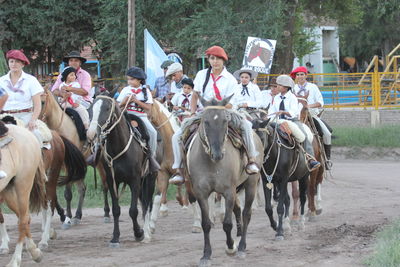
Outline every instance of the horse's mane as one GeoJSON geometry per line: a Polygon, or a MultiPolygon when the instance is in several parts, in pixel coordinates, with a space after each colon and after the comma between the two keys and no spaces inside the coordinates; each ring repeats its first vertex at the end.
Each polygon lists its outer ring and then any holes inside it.
{"type": "MultiPolygon", "coordinates": [[[[168,118],[170,118],[172,114],[168,111],[168,109],[158,101],[157,100],[153,100],[154,102],[158,107],[160,112],[161,112],[168,118]]],[[[169,121],[174,132],[177,132],[180,127],[175,119],[170,119],[169,121]]]]}

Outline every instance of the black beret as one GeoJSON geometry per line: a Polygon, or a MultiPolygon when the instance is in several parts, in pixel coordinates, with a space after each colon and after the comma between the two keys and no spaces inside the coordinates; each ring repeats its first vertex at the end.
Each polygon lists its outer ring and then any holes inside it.
{"type": "Polygon", "coordinates": [[[134,78],[141,80],[145,80],[147,77],[147,76],[143,70],[141,68],[137,67],[133,67],[127,70],[126,75],[131,77],[134,78]]]}
{"type": "Polygon", "coordinates": [[[62,82],[66,82],[66,80],[69,74],[72,72],[76,73],[76,69],[72,67],[67,67],[62,71],[61,76],[61,80],[62,82]]]}

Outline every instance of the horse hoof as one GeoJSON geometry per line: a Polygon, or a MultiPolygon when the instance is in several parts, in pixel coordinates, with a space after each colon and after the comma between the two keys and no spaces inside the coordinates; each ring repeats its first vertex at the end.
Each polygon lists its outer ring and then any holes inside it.
{"type": "Polygon", "coordinates": [[[110,242],[109,244],[109,248],[114,248],[112,249],[116,248],[114,249],[119,248],[120,248],[120,243],[119,242],[117,243],[110,242]]]}
{"type": "Polygon", "coordinates": [[[201,259],[198,266],[201,267],[210,267],[211,265],[211,260],[207,259],[201,259]]]}
{"type": "Polygon", "coordinates": [[[239,259],[245,259],[246,257],[246,253],[243,251],[238,251],[237,255],[239,259]]]}
{"type": "Polygon", "coordinates": [[[138,237],[135,233],[135,241],[137,242],[141,242],[144,238],[144,231],[142,230],[141,229],[138,237]]]}
{"type": "Polygon", "coordinates": [[[168,216],[168,206],[164,204],[161,204],[160,211],[160,216],[164,217],[168,216]]]}
{"type": "Polygon", "coordinates": [[[188,208],[188,206],[187,205],[183,205],[181,209],[183,210],[187,210],[188,208]]]}
{"type": "Polygon", "coordinates": [[[0,251],[0,255],[4,255],[9,254],[9,249],[7,248],[1,248],[0,251]]]}
{"type": "Polygon", "coordinates": [[[278,241],[283,241],[284,240],[284,236],[282,235],[277,235],[276,237],[275,235],[275,240],[278,241]]]}
{"type": "Polygon", "coordinates": [[[109,217],[104,217],[103,220],[103,222],[107,224],[110,223],[111,223],[111,218],[109,217]]]}
{"type": "Polygon", "coordinates": [[[232,249],[226,248],[225,251],[228,256],[233,256],[235,255],[237,251],[237,247],[235,242],[234,241],[233,247],[232,249]]]}
{"type": "Polygon", "coordinates": [[[42,244],[41,241],[38,245],[38,248],[41,250],[47,250],[48,248],[48,243],[43,242],[42,244]]]}
{"type": "Polygon", "coordinates": [[[41,262],[41,261],[43,257],[43,255],[40,249],[38,248],[34,249],[31,253],[32,259],[33,260],[37,263],[41,262]]]}
{"type": "Polygon", "coordinates": [[[73,218],[71,221],[72,225],[77,225],[81,223],[81,219],[77,218],[73,218]]]}
{"type": "Polygon", "coordinates": [[[320,215],[322,212],[322,207],[321,209],[317,209],[316,211],[316,215],[320,215]]]}
{"type": "Polygon", "coordinates": [[[202,228],[197,226],[193,226],[192,229],[192,233],[202,233],[202,228]]]}
{"type": "Polygon", "coordinates": [[[156,230],[155,227],[150,226],[150,233],[153,234],[154,234],[156,230]]]}
{"type": "Polygon", "coordinates": [[[55,240],[57,238],[57,234],[54,228],[51,228],[50,233],[50,238],[51,240],[55,240]]]}

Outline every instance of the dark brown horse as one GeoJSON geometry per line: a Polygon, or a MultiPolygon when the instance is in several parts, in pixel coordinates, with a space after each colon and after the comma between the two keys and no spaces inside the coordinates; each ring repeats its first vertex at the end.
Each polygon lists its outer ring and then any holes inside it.
{"type": "MultiPolygon", "coordinates": [[[[88,139],[101,146],[101,161],[105,169],[107,183],[112,200],[112,212],[114,219],[114,225],[113,236],[110,242],[110,247],[119,247],[119,238],[120,236],[119,223],[120,212],[119,199],[120,194],[119,189],[121,183],[129,186],[131,193],[131,202],[129,213],[133,223],[134,236],[137,241],[143,240],[146,235],[150,236],[149,217],[155,185],[156,173],[148,175],[146,173],[147,157],[143,150],[141,140],[137,138],[131,125],[122,112],[114,99],[106,96],[98,96],[93,103],[90,126],[87,132],[88,139]],[[145,223],[144,227],[145,233],[137,222],[138,210],[138,201],[139,197],[141,199],[143,216],[145,223]]],[[[141,128],[145,125],[138,119],[138,124],[142,123],[141,128]]]]}

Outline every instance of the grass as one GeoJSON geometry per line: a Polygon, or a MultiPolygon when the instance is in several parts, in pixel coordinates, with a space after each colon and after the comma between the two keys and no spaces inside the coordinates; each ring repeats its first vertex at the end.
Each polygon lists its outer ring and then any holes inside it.
{"type": "Polygon", "coordinates": [[[374,252],[365,262],[366,265],[372,267],[395,267],[400,266],[400,220],[398,220],[377,234],[377,242],[374,249],[374,252]]]}
{"type": "Polygon", "coordinates": [[[392,125],[382,126],[376,128],[364,127],[335,127],[333,133],[335,137],[332,141],[333,145],[336,146],[364,147],[400,147],[400,126],[392,125]]]}

